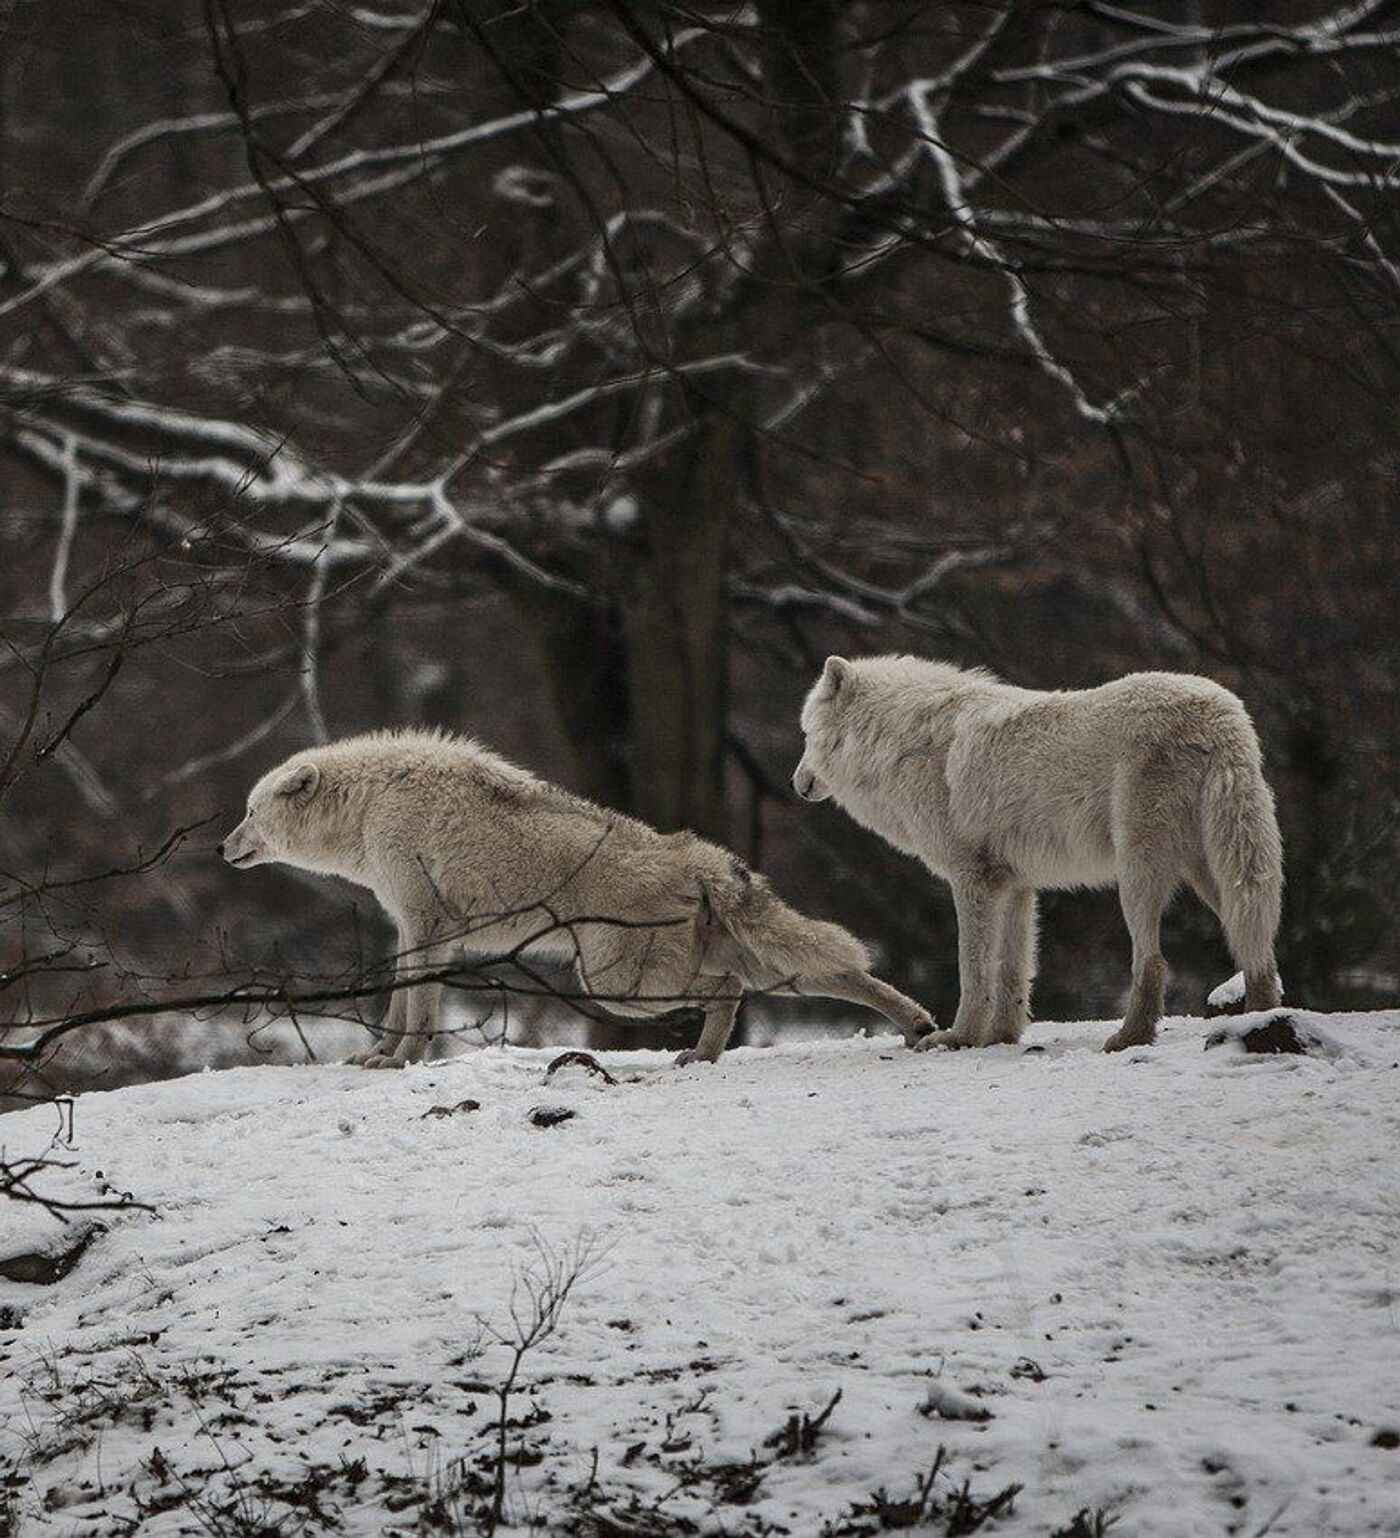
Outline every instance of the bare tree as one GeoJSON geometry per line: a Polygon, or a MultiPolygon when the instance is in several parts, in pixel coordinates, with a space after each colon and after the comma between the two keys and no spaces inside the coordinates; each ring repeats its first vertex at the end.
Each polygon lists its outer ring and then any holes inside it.
{"type": "Polygon", "coordinates": [[[83,497],[126,499],[134,517],[180,531],[178,498],[141,495],[154,456],[170,484],[230,498],[229,538],[300,568],[309,598],[302,657],[312,726],[319,598],[331,573],[369,566],[355,602],[430,565],[475,568],[510,586],[535,625],[586,786],[659,822],[722,833],[727,613],[733,601],[800,602],[803,595],[745,578],[745,550],[773,541],[822,601],[925,613],[941,569],[937,561],[891,590],[822,557],[823,522],[759,507],[765,462],[806,450],[792,424],[842,373],[903,343],[1037,370],[1073,414],[1120,440],[1151,433],[1190,311],[1211,262],[1248,270],[1301,243],[1331,252],[1378,305],[1393,300],[1398,272],[1385,244],[1394,201],[1393,31],[1384,4],[1298,7],[1294,23],[1185,21],[1122,7],[757,5],[747,12],[684,6],[455,4],[316,22],[322,71],[289,95],[284,81],[300,37],[291,17],[237,15],[219,0],[177,58],[204,110],[145,122],[94,152],[59,218],[16,198],[5,325],[60,329],[70,367],[5,367],[12,448],[64,484],[68,543],[83,497]],[[200,195],[171,207],[163,181],[140,172],[179,145],[205,156],[200,195]],[[335,431],[337,375],[363,392],[374,430],[335,431]],[[277,403],[278,375],[301,380],[307,399],[277,403]],[[163,342],[173,326],[193,343],[181,361],[163,342]]]}

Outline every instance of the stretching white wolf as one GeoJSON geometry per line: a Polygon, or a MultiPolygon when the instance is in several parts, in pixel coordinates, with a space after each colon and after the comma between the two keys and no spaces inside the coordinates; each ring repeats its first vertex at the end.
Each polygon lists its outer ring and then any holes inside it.
{"type": "MultiPolygon", "coordinates": [[[[365,735],[301,752],[257,781],[243,819],[219,848],[226,861],[241,868],[274,861],[341,877],[371,890],[398,927],[398,982],[445,967],[460,949],[500,953],[520,948],[573,961],[581,990],[626,1017],[657,1016],[688,1004],[701,1006],[705,1018],[697,1046],[677,1060],[715,1062],[727,1043],[744,987],[832,997],[868,1006],[894,1021],[910,1045],[934,1027],[926,1010],[869,974],[865,948],[840,926],[805,918],[784,903],[736,857],[688,832],[667,835],[548,784],[471,742],[432,732],[408,731],[365,735]]],[[[372,1049],[353,1060],[377,1068],[423,1058],[437,1024],[441,984],[396,987],[382,1033],[372,1049]]]]}
{"type": "Polygon", "coordinates": [[[1239,698],[1205,678],[1165,673],[1134,674],[1089,690],[1042,692],[1007,685],[984,672],[900,655],[853,660],[830,658],[803,706],[805,752],[792,780],[799,795],[815,802],[832,796],[855,819],[951,882],[959,929],[960,1004],[953,1028],[917,1045],[975,1045],[1018,1041],[1027,1019],[1036,952],[1036,889],[1117,886],[1133,948],[1132,985],[1123,1025],[1106,1043],[1106,1051],[1152,1042],[1163,1007],[1165,968],[1159,937],[1161,915],[1183,881],[1218,915],[1234,959],[1245,975],[1247,1008],[1271,1008],[1282,998],[1273,954],[1283,880],[1280,838],[1255,732],[1239,698]]]}

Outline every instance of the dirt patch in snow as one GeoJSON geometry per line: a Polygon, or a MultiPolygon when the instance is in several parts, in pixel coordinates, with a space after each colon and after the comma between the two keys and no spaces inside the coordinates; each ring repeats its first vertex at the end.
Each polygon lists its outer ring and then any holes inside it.
{"type": "Polygon", "coordinates": [[[57,1242],[43,1247],[22,1251],[0,1258],[0,1277],[16,1283],[47,1286],[56,1284],[72,1272],[94,1240],[105,1230],[101,1224],[90,1224],[75,1230],[66,1230],[57,1242]]]}
{"type": "Polygon", "coordinates": [[[1286,1055],[1334,1057],[1338,1049],[1325,1035],[1304,1025],[1291,1013],[1274,1014],[1260,1023],[1232,1025],[1215,1030],[1206,1037],[1205,1046],[1207,1050],[1236,1042],[1244,1052],[1257,1055],[1286,1055]]]}

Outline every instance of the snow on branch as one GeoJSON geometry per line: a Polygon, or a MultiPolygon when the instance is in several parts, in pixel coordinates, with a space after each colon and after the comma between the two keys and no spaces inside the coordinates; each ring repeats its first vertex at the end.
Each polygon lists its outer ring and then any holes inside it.
{"type": "MultiPolygon", "coordinates": [[[[15,312],[77,276],[120,263],[143,263],[206,252],[233,239],[269,232],[276,220],[261,217],[180,237],[175,233],[189,226],[203,224],[239,205],[392,168],[394,174],[360,182],[349,196],[360,198],[393,192],[446,159],[507,136],[538,129],[610,107],[648,77],[656,66],[645,56],[589,89],[567,91],[549,107],[523,110],[448,133],[372,149],[355,150],[287,176],[241,182],[182,207],[153,216],[131,229],[109,236],[89,236],[93,249],[42,268],[27,288],[0,303],[0,318],[15,312]]],[[[705,34],[705,28],[691,28],[672,39],[672,53],[705,34]]]]}
{"type": "MultiPolygon", "coordinates": [[[[251,17],[237,24],[249,77],[228,102],[193,94],[99,142],[76,177],[75,216],[18,206],[0,308],[0,407],[10,449],[59,485],[48,608],[60,611],[85,507],[100,505],[180,535],[191,496],[215,494],[237,547],[298,574],[303,704],[316,730],[315,656],[332,575],[365,569],[372,590],[464,560],[578,599],[589,595],[561,548],[582,536],[627,537],[609,509],[638,506],[638,486],[731,409],[764,444],[799,445],[816,403],[858,367],[891,363],[890,337],[1035,371],[1079,421],[1100,430],[1140,424],[1162,368],[1150,345],[1114,347],[1082,300],[1084,279],[1114,291],[1108,306],[1128,334],[1144,293],[1158,314],[1191,308],[1193,259],[1308,239],[1396,290],[1400,264],[1390,245],[1400,159],[1387,61],[1400,41],[1385,4],[1326,5],[1286,25],[1247,17],[1219,26],[1103,0],[1077,20],[955,5],[940,30],[868,32],[854,15],[832,19],[820,108],[839,120],[828,154],[807,155],[767,81],[785,38],[801,51],[823,30],[788,34],[767,11],[634,7],[618,2],[577,31],[514,16],[496,42],[421,5],[396,17],[359,7],[300,92],[288,92],[276,30],[251,17]],[[179,148],[210,155],[201,177],[139,183],[131,174],[179,148]],[[40,317],[62,314],[70,353],[38,352],[25,340],[40,317]],[[525,90],[507,37],[517,21],[539,52],[539,79],[525,90]],[[473,82],[471,122],[443,81],[447,46],[473,82]],[[1263,166],[1289,178],[1275,202],[1254,196],[1263,166]],[[1143,124],[1174,148],[1145,153],[1143,124]],[[103,228],[98,209],[123,209],[120,228],[103,228]],[[348,382],[367,408],[333,393],[348,382]]],[[[823,602],[858,613],[918,611],[917,576],[865,595],[833,570],[823,602]]],[[[752,584],[747,599],[792,606],[812,584],[813,568],[752,584]]]]}

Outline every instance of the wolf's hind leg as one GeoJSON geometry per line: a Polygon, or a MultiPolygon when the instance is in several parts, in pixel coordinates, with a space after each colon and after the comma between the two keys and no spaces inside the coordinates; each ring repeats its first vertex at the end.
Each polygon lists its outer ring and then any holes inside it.
{"type": "Polygon", "coordinates": [[[1245,977],[1245,1009],[1250,1012],[1269,1010],[1277,1007],[1282,1001],[1282,987],[1271,945],[1264,947],[1262,955],[1242,944],[1238,921],[1232,926],[1232,915],[1223,901],[1218,883],[1212,873],[1203,865],[1198,869],[1192,869],[1188,878],[1193,888],[1220,921],[1233,958],[1245,977]]]}
{"type": "MultiPolygon", "coordinates": [[[[1282,1000],[1282,984],[1272,958],[1263,966],[1256,966],[1251,974],[1230,945],[1231,953],[1245,979],[1245,997],[1243,1007],[1248,1011],[1262,1011],[1277,1007],[1282,1000]]],[[[1188,882],[1203,903],[1210,909],[1226,932],[1227,945],[1230,939],[1223,915],[1223,905],[1218,883],[1202,860],[1188,871],[1188,882]]]]}
{"type": "Polygon", "coordinates": [[[1018,1043],[1028,1021],[1032,981],[1034,976],[1037,941],[1037,909],[1035,891],[1028,888],[1015,888],[1008,897],[1002,919],[998,984],[989,1039],[999,1043],[1018,1043]]]}
{"type": "Polygon", "coordinates": [[[824,996],[861,1004],[883,1015],[898,1027],[906,1044],[910,1046],[930,1037],[936,1028],[933,1018],[924,1008],[891,986],[865,971],[852,971],[819,978],[799,978],[794,986],[795,992],[824,996]]]}
{"type": "Polygon", "coordinates": [[[1160,947],[1160,923],[1175,884],[1150,862],[1127,864],[1120,873],[1120,901],[1132,942],[1133,964],[1131,991],[1122,1026],[1105,1044],[1104,1051],[1116,1051],[1133,1046],[1150,1044],[1155,1040],[1157,1023],[1163,1013],[1166,966],[1160,947]]]}
{"type": "Polygon", "coordinates": [[[1282,1003],[1283,991],[1281,979],[1275,965],[1271,962],[1255,970],[1246,970],[1246,990],[1245,1009],[1251,1012],[1275,1009],[1282,1003]]]}
{"type": "Polygon", "coordinates": [[[676,1056],[675,1065],[680,1066],[695,1062],[715,1063],[723,1052],[732,1033],[742,994],[742,984],[737,977],[729,976],[722,980],[720,991],[704,1008],[704,1021],[696,1047],[684,1050],[676,1056]]]}

